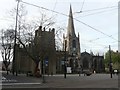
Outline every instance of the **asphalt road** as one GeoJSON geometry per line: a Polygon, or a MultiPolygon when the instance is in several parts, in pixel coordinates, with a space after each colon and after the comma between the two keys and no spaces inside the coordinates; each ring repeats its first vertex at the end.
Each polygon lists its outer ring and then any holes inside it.
{"type": "Polygon", "coordinates": [[[107,88],[105,89],[110,88],[118,89],[118,75],[113,75],[113,79],[112,77],[111,79],[109,74],[93,74],[90,76],[85,76],[83,75],[79,76],[78,74],[70,75],[67,74],[67,78],[65,80],[64,75],[59,75],[47,76],[46,74],[45,79],[45,83],[41,82],[44,80],[41,78],[31,77],[27,77],[24,75],[22,75],[16,76],[3,74],[3,76],[8,80],[12,80],[8,82],[9,81],[4,81],[4,83],[2,83],[2,88],[6,89],[10,89],[14,90],[14,88],[31,88],[28,90],[38,88],[53,88],[51,89],[56,88],[104,88],[102,89],[107,88]],[[15,83],[14,81],[15,79],[15,83]]]}

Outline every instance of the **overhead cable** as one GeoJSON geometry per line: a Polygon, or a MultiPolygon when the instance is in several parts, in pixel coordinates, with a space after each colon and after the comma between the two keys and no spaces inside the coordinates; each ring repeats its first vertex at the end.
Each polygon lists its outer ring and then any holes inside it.
{"type": "Polygon", "coordinates": [[[84,0],[82,4],[82,6],[80,11],[81,13],[84,5],[85,0],[84,0]]]}
{"type": "MultiPolygon", "coordinates": [[[[120,41],[119,41],[111,36],[112,35],[108,35],[101,31],[83,22],[75,18],[72,18],[75,20],[85,25],[86,26],[87,26],[92,29],[106,36],[111,38],[112,39],[117,41],[120,42],[120,41]]],[[[21,2],[29,5],[34,6],[38,8],[39,8],[49,11],[59,14],[61,14],[61,15],[69,17],[69,15],[64,14],[57,11],[51,10],[44,7],[43,7],[33,4],[27,2],[21,1],[21,2]]]]}
{"type": "MultiPolygon", "coordinates": [[[[112,7],[107,7],[94,9],[86,10],[82,11],[82,13],[85,12],[97,11],[100,10],[113,8],[117,7],[119,6],[110,6],[112,7]]],[[[81,11],[77,12],[74,13],[81,13],[81,11]]]]}

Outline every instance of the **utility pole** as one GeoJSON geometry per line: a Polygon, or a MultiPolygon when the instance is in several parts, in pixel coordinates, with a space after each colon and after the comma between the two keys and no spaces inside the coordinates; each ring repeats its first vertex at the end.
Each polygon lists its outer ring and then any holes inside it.
{"type": "Polygon", "coordinates": [[[67,69],[66,68],[66,48],[67,40],[65,40],[65,54],[64,58],[65,56],[64,61],[64,78],[66,78],[67,69]]]}
{"type": "Polygon", "coordinates": [[[111,48],[109,44],[109,60],[110,58],[109,66],[110,76],[112,79],[112,65],[111,52],[111,48]]]}
{"type": "Polygon", "coordinates": [[[15,56],[16,52],[16,41],[17,31],[17,27],[18,15],[19,4],[20,0],[17,0],[17,7],[16,16],[15,29],[15,33],[14,37],[15,35],[14,39],[14,43],[13,54],[13,59],[12,70],[13,76],[16,70],[16,77],[17,75],[17,70],[14,69],[18,69],[17,68],[15,64],[16,54],[15,56]]]}

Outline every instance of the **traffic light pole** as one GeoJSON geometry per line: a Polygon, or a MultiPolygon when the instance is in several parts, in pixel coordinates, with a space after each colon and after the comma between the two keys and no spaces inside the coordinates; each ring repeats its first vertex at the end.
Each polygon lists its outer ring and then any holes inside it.
{"type": "Polygon", "coordinates": [[[112,79],[112,65],[111,52],[111,48],[109,44],[109,60],[110,58],[109,66],[110,76],[112,79]]]}

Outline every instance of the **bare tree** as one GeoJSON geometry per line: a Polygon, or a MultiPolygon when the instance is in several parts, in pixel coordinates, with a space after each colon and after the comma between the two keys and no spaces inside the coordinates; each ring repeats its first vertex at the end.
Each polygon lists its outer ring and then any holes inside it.
{"type": "Polygon", "coordinates": [[[56,50],[61,51],[63,50],[63,35],[65,32],[65,31],[64,27],[57,27],[57,29],[55,35],[56,36],[55,38],[56,42],[55,40],[56,47],[56,50]]]}
{"type": "MultiPolygon", "coordinates": [[[[37,72],[38,68],[38,66],[39,62],[43,60],[44,56],[45,56],[48,49],[44,49],[44,51],[42,47],[39,49],[40,51],[36,52],[37,50],[37,48],[35,47],[37,47],[34,41],[34,35],[35,29],[39,27],[41,25],[44,27],[46,27],[46,29],[53,25],[55,22],[54,22],[52,17],[48,17],[43,13],[42,12],[40,16],[42,17],[37,17],[36,21],[35,18],[33,21],[29,21],[29,24],[27,21],[25,17],[26,15],[26,13],[24,5],[20,5],[18,14],[18,30],[17,30],[19,34],[18,33],[17,39],[17,43],[19,43],[19,45],[22,45],[25,51],[30,58],[34,61],[36,66],[35,67],[35,73],[37,72]],[[32,47],[32,48],[27,49],[29,48],[27,47],[30,43],[32,47]],[[42,51],[42,53],[40,52],[41,51],[42,51]]],[[[14,13],[16,13],[16,9],[15,9],[13,10],[12,11],[13,16],[12,14],[13,17],[14,13]]]]}
{"type": "MultiPolygon", "coordinates": [[[[44,49],[44,51],[41,46],[41,48],[42,54],[41,52],[37,53],[36,50],[35,45],[36,45],[34,41],[34,35],[33,31],[34,33],[36,28],[37,29],[40,26],[45,27],[47,29],[53,25],[55,24],[54,17],[48,17],[46,14],[46,13],[41,12],[40,15],[40,17],[38,17],[32,21],[29,21],[29,24],[27,21],[25,17],[26,17],[27,13],[26,9],[25,11],[25,6],[22,4],[21,4],[18,11],[18,25],[17,34],[18,32],[17,39],[17,43],[18,43],[23,46],[24,49],[29,57],[34,61],[36,65],[35,70],[35,74],[36,72],[37,71],[39,62],[44,58],[48,49],[44,49]],[[33,48],[32,49],[34,53],[33,55],[30,50],[29,51],[27,45],[30,44],[31,44],[33,48]]],[[[60,46],[62,45],[58,44],[61,43],[62,43],[60,39],[62,39],[58,36],[61,35],[62,30],[63,30],[62,28],[58,28],[58,32],[57,30],[56,35],[57,36],[59,41],[58,40],[59,43],[57,44],[55,45],[60,46]]],[[[16,12],[16,9],[14,9],[10,12],[12,13],[11,16],[13,17],[16,12]]]]}
{"type": "MultiPolygon", "coordinates": [[[[52,48],[50,47],[51,45],[51,43],[47,44],[49,45],[43,45],[45,44],[41,42],[44,42],[40,39],[39,41],[34,38],[34,40],[30,42],[30,40],[28,40],[30,47],[27,48],[28,45],[24,44],[21,40],[22,39],[16,38],[18,39],[20,43],[23,47],[28,56],[33,60],[35,64],[34,75],[38,75],[37,71],[39,70],[38,67],[38,66],[41,61],[41,64],[43,64],[46,57],[46,56],[51,54],[52,52],[52,48]],[[38,44],[39,43],[41,44],[38,44]]],[[[41,27],[40,27],[41,29],[43,28],[41,27]]],[[[41,74],[40,72],[39,74],[41,74]]]]}
{"type": "Polygon", "coordinates": [[[2,31],[1,35],[2,33],[1,38],[2,41],[1,44],[2,47],[1,52],[3,60],[3,62],[5,66],[7,73],[8,75],[8,66],[9,66],[11,61],[13,57],[13,46],[14,34],[14,30],[10,29],[8,29],[5,31],[2,30],[2,31]]]}

